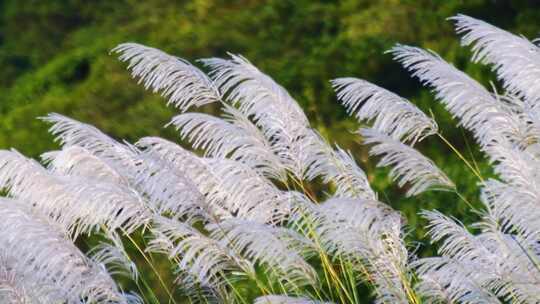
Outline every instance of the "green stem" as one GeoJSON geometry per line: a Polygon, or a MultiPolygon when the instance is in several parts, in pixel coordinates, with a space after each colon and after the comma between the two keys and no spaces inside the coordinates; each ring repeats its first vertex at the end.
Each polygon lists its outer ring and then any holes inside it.
{"type": "Polygon", "coordinates": [[[131,242],[136,248],[151,268],[156,275],[160,283],[169,297],[170,301],[175,304],[176,304],[176,302],[172,294],[167,286],[159,273],[150,260],[144,252],[133,238],[123,229],[121,230],[124,234],[131,242]]]}
{"type": "Polygon", "coordinates": [[[442,134],[438,132],[437,134],[440,139],[454,152],[479,179],[482,183],[484,180],[480,174],[461,153],[445,138],[442,134]]]}
{"type": "Polygon", "coordinates": [[[456,190],[454,191],[459,198],[469,206],[472,210],[476,210],[476,209],[463,195],[456,190]]]}

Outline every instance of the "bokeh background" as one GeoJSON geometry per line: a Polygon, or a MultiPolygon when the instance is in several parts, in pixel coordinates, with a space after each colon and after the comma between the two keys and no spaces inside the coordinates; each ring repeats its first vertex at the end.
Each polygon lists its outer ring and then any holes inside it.
{"type": "MultiPolygon", "coordinates": [[[[29,0],[0,0],[0,149],[14,148],[27,155],[34,157],[57,147],[47,130],[47,125],[35,118],[51,112],[58,112],[92,124],[114,137],[132,142],[143,136],[153,135],[179,140],[174,130],[163,127],[176,111],[165,106],[164,99],[158,95],[147,92],[130,77],[125,65],[108,52],[119,43],[131,41],[149,45],[192,61],[199,58],[226,56],[227,52],[241,54],[286,88],[305,110],[314,127],[331,141],[351,150],[368,175],[381,200],[403,211],[409,223],[408,237],[412,248],[420,255],[429,255],[434,250],[423,236],[422,222],[416,214],[422,209],[438,209],[468,224],[476,215],[452,193],[428,193],[412,199],[404,199],[404,190],[393,186],[387,176],[387,170],[375,168],[376,160],[370,159],[358,136],[352,133],[359,125],[345,113],[337,101],[329,83],[332,78],[347,76],[363,78],[407,97],[425,111],[432,111],[445,135],[469,160],[476,162],[486,177],[492,173],[467,132],[462,130],[427,89],[423,88],[384,52],[398,42],[431,49],[484,84],[489,85],[494,78],[486,67],[468,62],[470,50],[459,47],[459,40],[448,17],[461,13],[482,19],[502,28],[532,39],[540,36],[540,1],[457,0],[437,1],[360,0],[326,1],[293,0],[241,1],[94,0],[37,1],[29,0]]],[[[435,161],[457,184],[458,188],[473,205],[478,203],[477,181],[450,149],[434,137],[419,144],[418,148],[435,161]]],[[[204,110],[214,114],[218,110],[211,106],[204,110]]]]}

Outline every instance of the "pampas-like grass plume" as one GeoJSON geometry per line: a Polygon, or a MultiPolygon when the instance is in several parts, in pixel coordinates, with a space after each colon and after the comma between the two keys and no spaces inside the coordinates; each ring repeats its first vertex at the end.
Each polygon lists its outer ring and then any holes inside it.
{"type": "Polygon", "coordinates": [[[412,186],[406,191],[408,196],[416,195],[430,189],[453,189],[455,185],[433,162],[416,150],[392,138],[373,129],[365,129],[360,129],[359,133],[363,136],[365,144],[375,144],[370,151],[370,155],[382,156],[377,166],[392,166],[389,174],[391,178],[398,181],[398,185],[402,187],[408,183],[412,186]]]}
{"type": "Polygon", "coordinates": [[[408,271],[408,255],[407,250],[402,240],[402,219],[400,215],[387,206],[379,202],[375,201],[352,199],[332,198],[317,206],[311,211],[315,224],[315,230],[323,247],[329,254],[337,259],[342,259],[349,262],[356,273],[370,281],[375,286],[378,295],[377,302],[384,303],[408,303],[407,290],[410,286],[403,286],[403,279],[411,275],[408,271]]]}
{"type": "Polygon", "coordinates": [[[398,140],[413,143],[437,132],[438,127],[435,121],[428,117],[415,106],[405,99],[393,93],[368,82],[364,80],[353,78],[339,78],[332,81],[334,88],[337,92],[337,96],[345,106],[349,114],[354,114],[358,120],[373,120],[373,128],[398,140]]]}
{"type": "Polygon", "coordinates": [[[3,255],[8,257],[2,262],[8,262],[1,267],[15,275],[12,280],[21,280],[31,296],[56,302],[79,303],[83,301],[91,302],[127,303],[126,299],[117,289],[116,285],[107,272],[82,254],[61,232],[57,231],[54,225],[49,225],[43,217],[34,215],[23,202],[6,199],[2,199],[0,214],[0,225],[1,229],[0,240],[3,255]],[[32,286],[32,282],[36,287],[32,286]],[[41,294],[33,294],[37,292],[41,294]]]}
{"type": "Polygon", "coordinates": [[[502,104],[498,100],[494,95],[490,93],[476,81],[446,62],[438,55],[433,52],[410,46],[398,45],[390,50],[396,60],[400,61],[414,76],[420,79],[422,83],[433,88],[437,98],[441,100],[450,113],[459,120],[464,127],[472,131],[482,148],[494,143],[499,144],[505,144],[507,140],[519,142],[528,136],[524,132],[526,122],[519,119],[515,114],[502,104]],[[500,129],[499,125],[507,126],[500,129]]]}
{"type": "Polygon", "coordinates": [[[169,55],[157,49],[135,43],[122,43],[111,51],[121,54],[118,58],[123,61],[127,61],[133,77],[139,79],[139,83],[142,83],[146,89],[151,89],[155,92],[160,92],[162,96],[168,98],[168,104],[172,104],[184,112],[193,106],[198,107],[206,104],[216,102],[220,100],[220,95],[216,87],[210,79],[201,71],[187,61],[183,59],[169,55]]]}
{"type": "Polygon", "coordinates": [[[456,23],[456,32],[463,34],[462,41],[463,45],[471,46],[474,54],[471,60],[476,62],[480,62],[491,65],[494,70],[508,92],[526,99],[533,103],[539,102],[540,96],[540,49],[533,43],[524,37],[515,35],[500,29],[485,22],[471,17],[460,14],[450,19],[456,23]]]}
{"type": "Polygon", "coordinates": [[[7,191],[10,196],[28,203],[28,205],[53,218],[76,237],[80,233],[88,233],[103,226],[113,230],[119,228],[130,232],[147,222],[149,215],[144,205],[142,198],[128,188],[117,185],[84,178],[79,178],[50,174],[36,162],[23,156],[15,151],[0,151],[0,185],[7,191]]]}
{"type": "Polygon", "coordinates": [[[291,230],[280,227],[272,227],[267,225],[249,221],[236,219],[230,219],[217,224],[208,225],[208,228],[214,238],[218,239],[239,254],[250,260],[258,263],[263,266],[268,274],[280,280],[286,281],[287,287],[293,289],[306,284],[314,285],[316,280],[315,270],[303,259],[312,254],[314,245],[307,239],[291,230]]]}
{"type": "Polygon", "coordinates": [[[377,200],[377,195],[370,186],[366,174],[358,165],[351,154],[348,152],[338,147],[333,151],[329,151],[327,161],[322,164],[317,169],[321,171],[320,175],[322,175],[326,183],[333,183],[336,187],[334,196],[338,197],[359,198],[370,200],[377,200]]]}
{"type": "Polygon", "coordinates": [[[0,302],[5,303],[175,303],[179,294],[192,303],[239,303],[274,304],[358,303],[366,290],[374,303],[540,303],[540,106],[540,54],[536,45],[481,21],[461,15],[452,18],[463,37],[462,44],[473,46],[473,60],[493,67],[505,92],[491,92],[431,51],[396,44],[389,52],[431,90],[460,125],[471,131],[495,176],[486,179],[442,134],[437,123],[409,101],[368,81],[350,77],[331,81],[344,108],[362,124],[358,132],[366,145],[371,145],[370,155],[379,158],[378,167],[390,167],[388,175],[412,197],[428,191],[451,190],[456,202],[469,200],[435,163],[422,154],[422,146],[439,137],[479,179],[481,207],[471,211],[480,219],[474,223],[462,223],[435,210],[422,212],[431,241],[439,247],[435,256],[418,257],[407,236],[409,230],[405,216],[383,201],[371,187],[372,172],[364,172],[351,153],[326,140],[310,123],[298,103],[285,89],[243,57],[236,55],[201,60],[211,70],[207,74],[187,61],[136,43],[124,43],[113,49],[145,88],[160,93],[182,112],[170,121],[191,149],[158,137],[144,137],[133,144],[112,138],[91,125],[54,113],[43,117],[62,149],[42,154],[43,165],[14,151],[0,151],[0,185],[4,198],[0,199],[0,302]],[[189,111],[211,103],[223,112],[217,116],[189,111]],[[160,292],[155,292],[140,269],[151,269],[158,281],[160,292]],[[140,294],[123,294],[118,286],[136,286],[140,294]],[[89,244],[88,257],[74,245],[89,244]],[[173,279],[160,273],[167,265],[173,273],[173,279]],[[165,293],[167,300],[157,298],[165,293]]]}
{"type": "MultiPolygon", "coordinates": [[[[180,222],[164,218],[156,218],[152,231],[155,237],[149,244],[148,250],[151,251],[166,253],[171,260],[175,260],[180,271],[188,273],[200,284],[207,286],[216,290],[220,290],[229,283],[227,281],[227,275],[232,271],[244,271],[253,272],[251,264],[247,261],[243,259],[218,241],[206,236],[190,226],[180,222]]],[[[186,283],[179,280],[179,284],[186,283]]]]}
{"type": "Polygon", "coordinates": [[[259,70],[243,57],[231,54],[231,59],[227,60],[218,58],[211,58],[202,60],[211,70],[210,74],[227,101],[238,108],[247,117],[252,117],[257,125],[261,128],[267,139],[271,141],[273,148],[286,166],[299,178],[303,178],[313,161],[312,157],[316,157],[317,151],[313,149],[313,135],[310,130],[308,120],[301,108],[285,89],[259,70]]]}
{"type": "Polygon", "coordinates": [[[274,152],[271,144],[257,127],[238,110],[230,106],[225,105],[224,109],[225,113],[225,119],[221,119],[210,115],[199,113],[187,113],[176,116],[171,120],[170,124],[174,125],[180,132],[180,136],[191,143],[194,148],[203,149],[206,156],[215,157],[228,158],[239,161],[249,166],[253,169],[259,171],[264,175],[271,178],[282,180],[286,179],[283,165],[280,160],[274,152]]]}

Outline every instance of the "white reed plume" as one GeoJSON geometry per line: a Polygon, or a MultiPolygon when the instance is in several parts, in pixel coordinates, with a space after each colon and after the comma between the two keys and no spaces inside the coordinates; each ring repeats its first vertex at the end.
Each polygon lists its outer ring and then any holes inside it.
{"type": "Polygon", "coordinates": [[[171,164],[176,170],[183,171],[193,180],[200,192],[205,195],[209,212],[217,218],[229,218],[235,216],[262,222],[276,223],[281,221],[288,215],[290,207],[290,199],[285,192],[280,190],[267,179],[245,164],[230,159],[212,158],[201,158],[173,143],[159,138],[143,138],[137,143],[149,153],[154,153],[158,155],[165,161],[171,164]]]}
{"type": "Polygon", "coordinates": [[[0,249],[0,303],[25,304],[35,303],[38,304],[45,304],[63,300],[62,291],[56,290],[54,286],[43,282],[35,282],[34,278],[30,275],[25,276],[21,273],[17,273],[15,268],[11,265],[17,264],[16,259],[10,256],[2,249],[0,249]]]}
{"type": "Polygon", "coordinates": [[[247,259],[264,267],[265,271],[269,276],[281,281],[285,281],[286,288],[297,288],[304,285],[314,285],[317,277],[315,271],[303,258],[308,257],[314,253],[314,244],[309,240],[292,230],[282,227],[275,227],[251,221],[240,219],[229,219],[216,224],[211,224],[207,226],[213,238],[218,239],[226,246],[247,259]]]}
{"type": "Polygon", "coordinates": [[[427,136],[434,134],[438,131],[438,127],[435,121],[427,116],[419,109],[407,100],[395,94],[365,80],[350,77],[348,78],[339,78],[331,81],[338,98],[346,108],[348,113],[355,116],[360,121],[373,121],[373,128],[397,140],[413,144],[417,141],[421,140],[427,136]]]}
{"type": "Polygon", "coordinates": [[[34,282],[38,285],[45,284],[51,287],[50,295],[55,294],[61,298],[55,299],[69,303],[78,303],[85,301],[96,303],[127,303],[126,298],[118,291],[114,282],[106,271],[86,257],[68,240],[44,219],[34,215],[20,202],[7,199],[2,199],[0,213],[0,245],[3,251],[10,255],[9,264],[3,266],[8,268],[16,274],[17,278],[34,282]]]}
{"type": "Polygon", "coordinates": [[[94,155],[86,149],[78,146],[70,146],[58,151],[50,151],[42,154],[41,159],[48,164],[47,169],[54,174],[76,176],[89,178],[111,183],[116,183],[125,185],[129,185],[129,184],[125,177],[115,170],[113,166],[106,161],[94,155]]]}
{"type": "MultiPolygon", "coordinates": [[[[429,233],[433,241],[442,243],[439,249],[442,258],[433,258],[421,259],[416,262],[419,274],[428,277],[427,286],[420,284],[419,288],[426,290],[436,281],[441,289],[455,301],[464,302],[464,298],[469,298],[472,294],[494,301],[497,297],[515,303],[533,303],[540,300],[540,296],[536,291],[540,285],[540,274],[535,264],[528,256],[528,248],[524,248],[519,237],[499,231],[497,220],[487,213],[482,221],[476,225],[482,229],[482,233],[478,235],[471,235],[463,225],[452,220],[435,211],[424,211],[424,215],[429,221],[429,233]],[[456,280],[463,276],[468,278],[461,281],[456,280]]],[[[470,298],[471,303],[478,303],[478,299],[470,298]]]]}
{"type": "Polygon", "coordinates": [[[79,146],[86,149],[98,157],[111,161],[121,162],[121,167],[131,167],[135,165],[133,158],[135,152],[131,150],[128,146],[119,143],[99,130],[95,127],[64,116],[56,113],[51,113],[44,117],[41,117],[42,120],[51,124],[49,131],[61,145],[65,147],[70,146],[79,146]]]}
{"type": "Polygon", "coordinates": [[[234,253],[220,242],[209,237],[198,231],[194,228],[181,222],[157,216],[151,229],[154,237],[147,247],[148,251],[158,252],[167,254],[170,260],[175,261],[180,271],[185,272],[190,274],[189,278],[194,279],[200,284],[218,290],[225,288],[229,284],[228,277],[232,271],[246,272],[253,272],[251,264],[234,253]]]}
{"type": "Polygon", "coordinates": [[[325,183],[334,184],[336,188],[333,196],[338,197],[361,198],[371,200],[376,200],[377,195],[371,188],[367,177],[364,171],[358,166],[350,152],[337,147],[334,151],[328,147],[327,152],[327,157],[326,161],[322,162],[317,167],[313,166],[312,169],[313,179],[317,176],[322,176],[325,183]]]}
{"type": "MultiPolygon", "coordinates": [[[[210,304],[233,303],[237,302],[237,296],[232,292],[228,292],[225,288],[219,289],[202,283],[198,281],[196,276],[188,272],[180,270],[176,272],[176,282],[179,289],[183,294],[183,295],[189,299],[190,303],[199,304],[210,304]]],[[[228,278],[230,283],[235,283],[234,279],[228,278]]]]}
{"type": "Polygon", "coordinates": [[[198,219],[206,219],[210,211],[207,203],[203,195],[199,191],[194,181],[181,172],[175,171],[173,167],[166,162],[152,155],[141,153],[136,158],[139,163],[132,175],[133,186],[146,195],[150,203],[158,213],[171,213],[175,217],[183,218],[191,220],[198,219]]]}
{"type": "Polygon", "coordinates": [[[422,279],[421,283],[417,286],[418,290],[435,300],[440,301],[444,299],[462,303],[500,303],[496,296],[483,283],[493,279],[491,270],[486,266],[490,264],[490,259],[494,259],[493,254],[486,249],[481,240],[470,234],[461,224],[454,221],[437,212],[424,211],[424,215],[429,221],[429,233],[434,242],[444,240],[440,252],[444,257],[426,258],[414,262],[418,272],[422,279]],[[482,260],[472,262],[475,257],[482,260]]]}
{"type": "Polygon", "coordinates": [[[127,277],[137,281],[139,276],[137,266],[130,258],[124,247],[123,243],[119,235],[114,232],[107,232],[106,234],[108,241],[102,241],[96,246],[91,248],[88,254],[94,262],[104,266],[111,275],[117,275],[127,277]]]}
{"type": "MultiPolygon", "coordinates": [[[[196,217],[204,216],[199,210],[204,209],[202,197],[190,179],[181,172],[171,172],[164,162],[155,157],[142,154],[137,148],[127,144],[121,144],[94,127],[58,114],[51,114],[43,119],[54,124],[50,130],[65,147],[78,146],[86,150],[109,166],[129,182],[130,187],[148,196],[149,207],[160,213],[167,212],[175,213],[179,216],[196,217]]],[[[75,159],[71,162],[79,160],[75,159]]]]}
{"type": "Polygon", "coordinates": [[[490,147],[490,154],[497,160],[494,164],[494,170],[503,182],[493,179],[488,180],[483,184],[482,193],[482,200],[490,212],[491,215],[495,217],[500,224],[500,228],[503,232],[516,234],[528,243],[532,244],[536,243],[540,235],[540,223],[537,216],[538,203],[540,196],[540,177],[537,172],[540,164],[534,154],[515,148],[509,148],[501,146],[490,147]]]}
{"type": "Polygon", "coordinates": [[[155,92],[160,92],[162,96],[168,98],[168,104],[172,104],[182,111],[186,111],[192,106],[199,107],[206,104],[220,101],[220,93],[213,83],[204,73],[184,59],[172,56],[160,50],[135,43],[123,43],[114,48],[112,52],[120,53],[119,60],[129,62],[128,70],[130,69],[133,77],[139,79],[139,83],[143,83],[146,89],[150,88],[155,92]]]}
{"type": "Polygon", "coordinates": [[[400,214],[380,202],[360,199],[332,198],[318,206],[309,208],[308,213],[313,219],[316,232],[324,249],[337,260],[342,259],[351,263],[357,273],[376,287],[377,303],[408,303],[407,289],[411,287],[405,285],[410,275],[408,271],[408,254],[402,239],[402,219],[400,214]]]}
{"type": "MultiPolygon", "coordinates": [[[[183,173],[194,182],[197,191],[202,194],[205,198],[204,206],[210,221],[216,221],[224,217],[228,217],[232,216],[230,212],[222,207],[221,204],[213,202],[210,195],[217,192],[220,184],[219,178],[212,175],[211,171],[205,159],[199,157],[190,151],[186,150],[177,144],[161,138],[155,137],[144,137],[135,144],[142,149],[143,153],[159,159],[165,163],[165,166],[169,168],[171,174],[183,173]]],[[[220,190],[227,192],[227,188],[220,190]]]]}
{"type": "Polygon", "coordinates": [[[206,156],[224,158],[228,158],[239,161],[262,173],[266,176],[282,180],[286,179],[286,174],[280,160],[274,152],[271,145],[259,129],[240,112],[231,106],[224,105],[225,119],[221,119],[210,115],[199,113],[185,113],[174,117],[169,124],[174,125],[180,132],[180,136],[191,143],[193,148],[198,149],[203,149],[206,156]]]}
{"type": "Polygon", "coordinates": [[[204,182],[199,184],[207,190],[204,192],[210,204],[217,204],[235,216],[264,223],[279,223],[287,216],[290,211],[290,199],[285,191],[279,189],[269,181],[247,166],[235,161],[223,159],[208,159],[204,161],[207,165],[209,177],[204,182]],[[214,178],[214,182],[207,182],[214,178]]]}
{"type": "Polygon", "coordinates": [[[392,167],[389,174],[392,179],[397,181],[400,188],[410,183],[411,187],[407,191],[406,196],[412,196],[431,189],[436,190],[454,189],[456,185],[429,159],[416,150],[377,131],[372,129],[362,128],[359,132],[363,137],[364,143],[369,144],[375,144],[370,150],[370,155],[381,156],[381,159],[377,165],[381,167],[388,166],[392,167]]]}
{"type": "MultiPolygon", "coordinates": [[[[232,59],[228,60],[217,58],[203,59],[201,61],[212,69],[210,74],[222,92],[227,95],[227,99],[235,103],[240,103],[242,112],[253,115],[262,124],[271,124],[267,119],[275,119],[281,117],[285,119],[290,119],[293,123],[307,126],[309,123],[303,111],[297,103],[282,86],[278,84],[271,78],[262,72],[249,62],[246,58],[236,55],[230,54],[232,59]],[[284,111],[278,116],[279,110],[284,111]]],[[[280,125],[281,121],[276,121],[274,124],[280,125]]]]}
{"type": "Polygon", "coordinates": [[[493,165],[495,173],[497,173],[501,179],[515,186],[530,192],[540,193],[540,177],[537,170],[540,166],[540,163],[534,155],[526,151],[522,151],[515,147],[505,147],[503,144],[489,148],[489,152],[495,162],[493,165]]]}
{"type": "Polygon", "coordinates": [[[522,142],[528,135],[523,133],[526,128],[523,122],[477,82],[445,61],[435,53],[411,46],[398,45],[390,50],[396,60],[402,63],[405,68],[412,72],[412,76],[419,78],[423,84],[430,86],[451,114],[460,120],[459,124],[472,131],[482,148],[494,143],[509,140],[516,142],[522,142]],[[498,128],[499,125],[505,125],[507,128],[498,128]]]}
{"type": "Polygon", "coordinates": [[[199,157],[195,153],[185,149],[178,144],[165,139],[157,137],[144,137],[137,141],[136,146],[141,149],[144,153],[148,153],[168,163],[174,167],[176,172],[184,172],[192,180],[197,181],[197,177],[204,174],[206,167],[204,162],[204,158],[199,157]]]}
{"type": "MultiPolygon", "coordinates": [[[[26,290],[25,286],[20,282],[21,280],[16,278],[16,275],[12,272],[8,270],[2,265],[0,265],[0,301],[4,303],[25,304],[31,301],[37,304],[45,303],[39,298],[45,298],[45,296],[35,296],[37,297],[30,296],[26,290]]],[[[39,288],[37,285],[35,288],[39,288]]]]}
{"type": "Polygon", "coordinates": [[[495,278],[490,281],[486,282],[486,286],[491,290],[500,298],[512,303],[534,303],[540,301],[540,295],[537,291],[540,287],[540,269],[538,266],[539,247],[537,241],[526,240],[520,235],[516,233],[508,233],[500,230],[499,220],[491,215],[490,213],[486,213],[481,222],[474,224],[483,231],[477,236],[483,243],[486,248],[501,260],[492,261],[491,268],[495,278]]]}
{"type": "Polygon", "coordinates": [[[524,37],[515,35],[505,31],[485,22],[462,14],[459,14],[449,19],[456,22],[456,30],[459,34],[463,34],[462,43],[464,45],[472,46],[473,54],[472,61],[476,62],[480,62],[491,65],[500,80],[502,80],[505,89],[510,93],[524,98],[534,104],[540,102],[540,49],[533,43],[524,37]]]}
{"type": "Polygon", "coordinates": [[[466,264],[463,264],[458,261],[443,257],[422,258],[417,266],[417,272],[420,278],[420,282],[416,287],[417,291],[424,296],[429,303],[453,303],[476,304],[486,303],[495,304],[502,304],[502,302],[492,293],[477,282],[477,276],[481,270],[470,267],[466,264]]]}
{"type": "Polygon", "coordinates": [[[274,150],[289,170],[299,178],[303,179],[313,160],[319,152],[314,144],[313,134],[309,127],[309,123],[304,113],[297,103],[284,88],[279,85],[272,79],[260,71],[243,57],[231,54],[231,60],[215,58],[201,60],[212,69],[210,74],[220,89],[226,100],[234,105],[238,105],[240,111],[246,116],[254,119],[272,145],[274,150]]]}
{"type": "Polygon", "coordinates": [[[525,188],[517,187],[492,179],[485,182],[482,188],[482,201],[488,209],[491,215],[498,220],[501,232],[517,234],[526,244],[535,244],[540,237],[540,211],[538,208],[538,194],[525,188]]]}
{"type": "Polygon", "coordinates": [[[36,162],[23,156],[15,151],[0,151],[0,184],[7,192],[11,196],[22,200],[41,212],[52,217],[66,229],[70,231],[74,237],[81,233],[89,233],[104,226],[112,230],[120,228],[130,232],[144,224],[149,220],[149,214],[144,205],[143,199],[134,191],[121,185],[99,182],[94,179],[70,177],[51,174],[36,162]]]}

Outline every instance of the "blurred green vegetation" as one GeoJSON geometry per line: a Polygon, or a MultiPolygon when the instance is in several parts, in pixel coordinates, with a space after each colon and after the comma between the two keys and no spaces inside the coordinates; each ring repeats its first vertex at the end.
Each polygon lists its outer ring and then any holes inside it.
{"type": "MultiPolygon", "coordinates": [[[[413,249],[420,240],[418,254],[432,254],[433,248],[425,244],[421,219],[416,215],[420,209],[438,209],[467,223],[475,216],[453,193],[429,193],[410,199],[404,199],[404,191],[391,184],[384,169],[375,169],[375,161],[369,159],[357,136],[351,133],[359,124],[348,117],[337,102],[328,80],[346,75],[363,78],[407,97],[426,111],[432,110],[444,134],[467,158],[476,160],[486,176],[491,173],[468,133],[463,131],[437,101],[384,52],[396,43],[412,44],[431,49],[486,85],[494,78],[486,67],[469,63],[470,50],[461,48],[448,17],[461,13],[482,19],[497,26],[533,39],[539,35],[540,1],[457,0],[450,1],[362,0],[326,1],[295,0],[243,1],[94,0],[36,1],[2,0],[0,8],[0,148],[14,147],[26,155],[37,157],[44,151],[58,148],[47,131],[47,125],[35,118],[51,112],[58,112],[92,124],[116,138],[134,141],[143,136],[155,135],[177,140],[174,130],[162,128],[176,111],[166,107],[162,98],[145,90],[131,79],[124,65],[109,54],[110,49],[122,42],[133,41],[155,47],[192,61],[198,58],[226,56],[226,52],[240,53],[290,91],[305,110],[313,125],[331,141],[351,150],[372,181],[382,200],[403,211],[410,224],[410,238],[413,249]]],[[[478,205],[476,179],[450,149],[436,138],[430,138],[418,146],[449,174],[465,197],[474,205],[478,205]]],[[[151,269],[144,269],[153,286],[157,284],[151,269]]]]}

